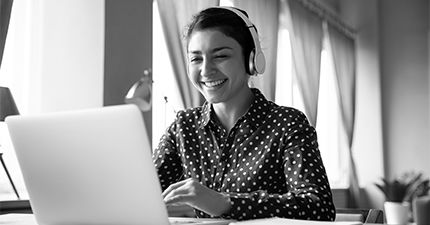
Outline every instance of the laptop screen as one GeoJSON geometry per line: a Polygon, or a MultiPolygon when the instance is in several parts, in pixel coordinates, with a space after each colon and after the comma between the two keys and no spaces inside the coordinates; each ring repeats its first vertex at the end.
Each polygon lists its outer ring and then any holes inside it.
{"type": "Polygon", "coordinates": [[[33,211],[39,224],[168,224],[167,212],[161,196],[161,189],[152,160],[150,146],[141,112],[133,105],[121,105],[90,109],[29,116],[9,116],[6,121],[28,191],[33,211]]]}

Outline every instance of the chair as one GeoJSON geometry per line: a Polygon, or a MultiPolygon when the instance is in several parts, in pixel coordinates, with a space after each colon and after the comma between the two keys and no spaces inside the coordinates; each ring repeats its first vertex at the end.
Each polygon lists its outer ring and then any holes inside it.
{"type": "Polygon", "coordinates": [[[336,210],[336,217],[335,221],[358,221],[364,223],[378,223],[382,224],[384,221],[384,217],[383,212],[382,210],[374,209],[363,209],[343,208],[339,208],[337,209],[336,210]]]}

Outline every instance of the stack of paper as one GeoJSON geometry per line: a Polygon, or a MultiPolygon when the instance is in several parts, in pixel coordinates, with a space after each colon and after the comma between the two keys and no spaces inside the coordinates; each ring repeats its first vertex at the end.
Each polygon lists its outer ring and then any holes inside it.
{"type": "Polygon", "coordinates": [[[37,225],[35,218],[33,214],[3,214],[5,215],[0,215],[0,225],[37,225]]]}
{"type": "Polygon", "coordinates": [[[362,223],[360,222],[342,222],[338,221],[334,222],[322,221],[299,220],[294,219],[276,218],[268,218],[266,219],[259,219],[244,221],[230,223],[230,225],[362,225],[362,223]]]}

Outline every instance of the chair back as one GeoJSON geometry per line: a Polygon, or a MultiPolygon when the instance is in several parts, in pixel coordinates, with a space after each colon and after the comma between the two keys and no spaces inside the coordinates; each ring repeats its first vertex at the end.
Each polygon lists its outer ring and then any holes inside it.
{"type": "Polygon", "coordinates": [[[336,220],[334,221],[358,221],[364,223],[378,223],[382,224],[384,220],[384,218],[383,211],[378,209],[365,209],[345,208],[340,208],[336,209],[336,220]]]}

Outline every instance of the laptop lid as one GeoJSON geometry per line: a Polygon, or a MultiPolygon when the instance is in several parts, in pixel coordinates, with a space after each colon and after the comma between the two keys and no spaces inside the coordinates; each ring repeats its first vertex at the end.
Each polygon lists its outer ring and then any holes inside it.
{"type": "Polygon", "coordinates": [[[9,116],[6,121],[22,172],[25,184],[29,193],[30,201],[38,224],[116,224],[169,224],[167,213],[161,194],[161,189],[152,160],[150,146],[141,113],[135,105],[120,105],[100,108],[26,116],[9,116]]]}

